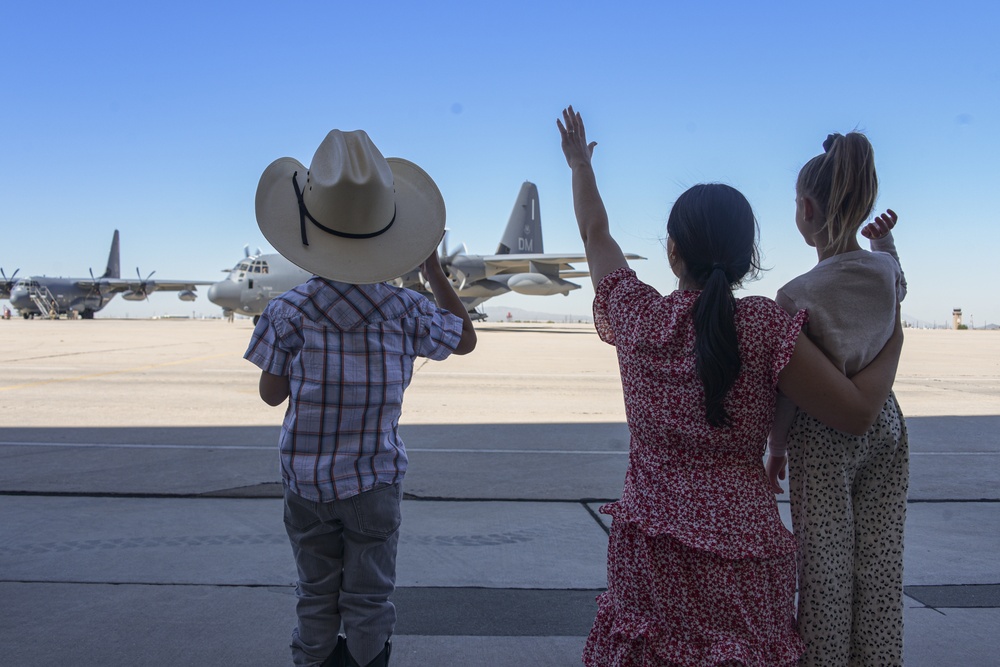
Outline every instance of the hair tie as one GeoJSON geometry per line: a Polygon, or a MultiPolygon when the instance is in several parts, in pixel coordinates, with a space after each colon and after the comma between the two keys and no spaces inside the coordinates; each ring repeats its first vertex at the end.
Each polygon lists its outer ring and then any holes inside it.
{"type": "Polygon", "coordinates": [[[726,271],[726,267],[723,263],[719,262],[717,262],[712,264],[712,268],[711,266],[712,271],[718,270],[722,270],[724,272],[726,271]]]}
{"type": "Polygon", "coordinates": [[[838,133],[829,134],[823,143],[823,147],[825,152],[829,152],[832,148],[836,140],[842,136],[838,133]]]}

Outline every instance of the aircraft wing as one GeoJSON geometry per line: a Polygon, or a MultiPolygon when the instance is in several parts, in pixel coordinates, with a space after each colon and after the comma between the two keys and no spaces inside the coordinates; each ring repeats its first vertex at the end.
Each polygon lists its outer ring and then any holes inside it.
{"type": "Polygon", "coordinates": [[[76,286],[83,289],[99,288],[110,293],[115,293],[131,291],[151,293],[155,291],[193,291],[198,286],[212,285],[216,281],[204,281],[151,279],[144,281],[136,279],[101,278],[99,279],[87,279],[75,281],[76,286]]]}
{"type": "MultiPolygon", "coordinates": [[[[588,262],[585,254],[504,254],[480,256],[487,269],[487,275],[494,275],[504,273],[531,272],[531,266],[540,267],[551,267],[553,275],[557,272],[564,277],[583,277],[590,273],[574,269],[572,263],[588,262]],[[570,272],[570,276],[561,272],[570,272]]],[[[640,260],[645,258],[633,253],[626,253],[625,258],[629,260],[640,260]]]]}

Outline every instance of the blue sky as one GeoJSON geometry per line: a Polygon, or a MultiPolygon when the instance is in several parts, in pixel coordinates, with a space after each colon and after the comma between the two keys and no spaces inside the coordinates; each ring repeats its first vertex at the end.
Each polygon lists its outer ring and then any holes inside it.
{"type": "MultiPolygon", "coordinates": [[[[983,2],[698,3],[514,2],[221,3],[220,2],[6,3],[0,24],[0,264],[8,274],[82,276],[103,268],[113,230],[120,229],[123,273],[158,271],[156,277],[215,280],[241,257],[244,244],[269,250],[254,221],[253,198],[259,175],[272,159],[289,155],[307,164],[328,129],[365,129],[386,156],[401,156],[420,164],[439,185],[448,207],[449,241],[477,253],[493,253],[522,181],[538,184],[546,252],[581,252],[572,212],[568,170],[560,152],[555,120],[569,102],[582,112],[597,147],[594,166],[621,247],[650,258],[635,265],[640,277],[667,292],[675,286],[664,259],[662,240],[668,208],[685,187],[708,180],[729,183],[745,193],[757,212],[767,273],[745,291],[768,295],[816,262],[794,228],[794,182],[798,171],[832,131],[864,130],[874,144],[881,185],[879,208],[893,207],[901,216],[896,238],[910,290],[903,312],[925,323],[944,322],[957,306],[977,325],[1000,322],[1000,304],[991,279],[1000,242],[994,194],[1000,179],[1000,56],[995,34],[1000,9],[983,2]]],[[[569,297],[500,296],[490,304],[568,314],[589,313],[593,291],[587,281],[569,297]]],[[[145,305],[114,300],[105,315],[217,313],[203,293],[193,305],[156,293],[145,305]]]]}

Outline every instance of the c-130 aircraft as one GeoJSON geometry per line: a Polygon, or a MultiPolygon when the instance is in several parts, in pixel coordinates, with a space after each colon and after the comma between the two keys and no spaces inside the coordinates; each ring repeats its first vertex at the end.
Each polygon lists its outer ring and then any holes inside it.
{"type": "MultiPolygon", "coordinates": [[[[537,186],[527,180],[522,186],[495,255],[468,255],[464,246],[449,252],[445,238],[439,250],[441,264],[472,319],[485,319],[486,315],[475,309],[490,298],[509,292],[531,295],[567,294],[581,286],[566,279],[589,276],[589,272],[575,269],[571,263],[586,262],[585,254],[544,254],[537,186]]],[[[253,317],[255,322],[271,299],[308,280],[312,274],[296,266],[279,254],[252,254],[245,247],[245,257],[230,271],[226,279],[212,285],[208,291],[208,300],[223,308],[225,314],[234,313],[253,317]]],[[[430,295],[429,290],[418,268],[389,282],[430,295]]],[[[646,258],[627,252],[626,259],[637,260],[646,258]]]]}
{"type": "Polygon", "coordinates": [[[9,299],[14,308],[26,319],[38,316],[56,318],[60,315],[74,313],[85,319],[90,319],[120,292],[125,300],[137,301],[146,299],[154,291],[176,291],[183,302],[196,300],[197,285],[211,285],[208,281],[162,280],[152,280],[153,271],[144,280],[137,267],[137,279],[121,279],[120,271],[119,231],[114,230],[106,271],[99,277],[94,277],[93,273],[87,278],[74,278],[31,276],[15,280],[5,280],[5,289],[9,283],[9,299]]]}

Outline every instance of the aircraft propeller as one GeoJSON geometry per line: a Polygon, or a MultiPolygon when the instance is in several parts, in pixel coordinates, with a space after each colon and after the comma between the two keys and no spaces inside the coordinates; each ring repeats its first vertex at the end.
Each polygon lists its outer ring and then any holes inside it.
{"type": "Polygon", "coordinates": [[[460,255],[467,254],[467,249],[464,243],[449,254],[447,241],[448,237],[448,230],[446,230],[439,247],[439,259],[446,275],[458,289],[464,288],[466,283],[466,277],[463,272],[454,267],[454,261],[460,255]]]}
{"type": "Polygon", "coordinates": [[[0,295],[9,295],[12,288],[15,283],[15,279],[19,271],[19,268],[14,271],[12,275],[8,278],[1,267],[0,269],[0,276],[2,276],[2,286],[0,286],[0,295]]]}
{"type": "Polygon", "coordinates": [[[155,270],[148,275],[145,280],[142,279],[141,274],[138,267],[136,267],[136,272],[139,279],[139,287],[135,292],[142,294],[145,299],[148,300],[147,284],[153,274],[155,274],[155,270]]]}
{"type": "Polygon", "coordinates": [[[100,281],[94,277],[92,268],[88,268],[90,275],[93,282],[93,286],[92,290],[96,290],[97,294],[99,300],[103,301],[103,294],[102,296],[100,281]]]}

